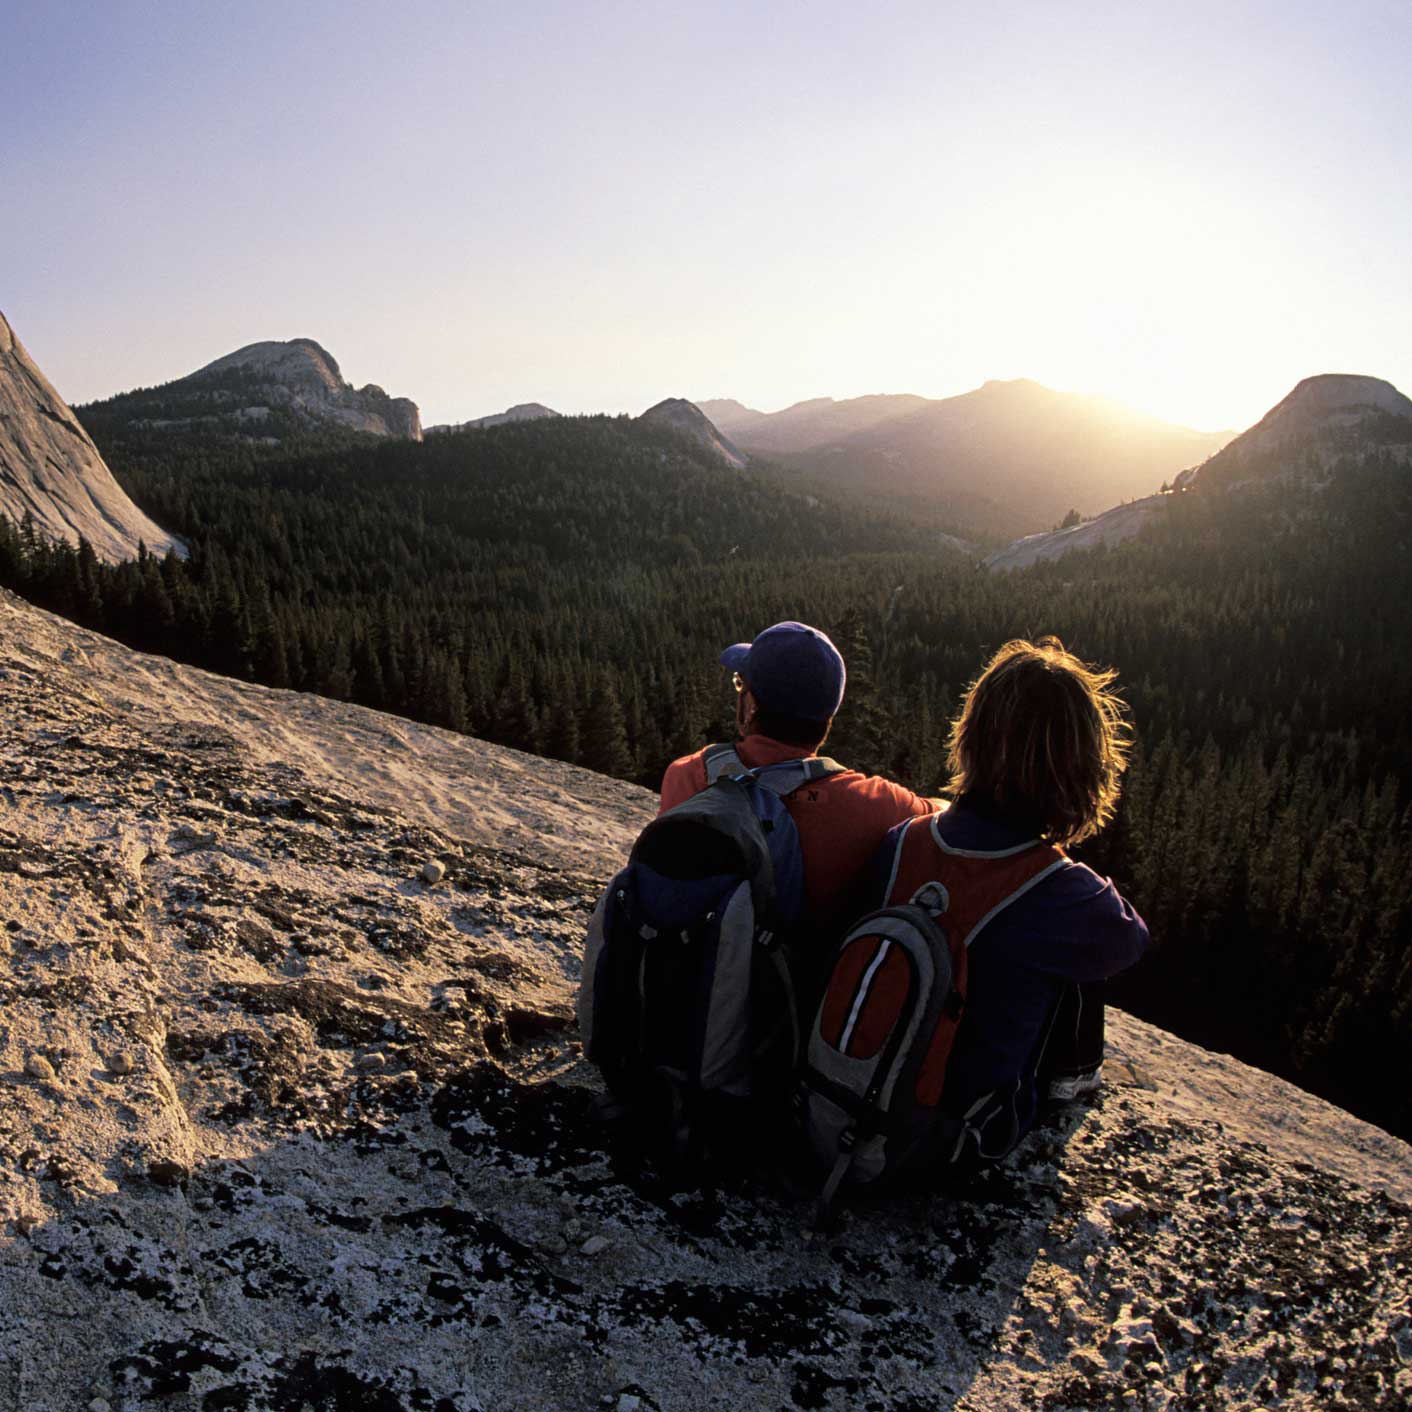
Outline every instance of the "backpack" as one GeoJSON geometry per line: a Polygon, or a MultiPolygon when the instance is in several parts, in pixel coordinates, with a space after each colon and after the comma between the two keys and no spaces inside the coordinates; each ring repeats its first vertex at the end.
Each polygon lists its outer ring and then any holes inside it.
{"type": "MultiPolygon", "coordinates": [[[[841,1183],[872,1185],[927,1173],[964,1160],[993,1161],[1009,1153],[1021,1135],[1012,1100],[1017,1088],[983,1094],[959,1114],[942,1104],[948,1064],[965,1011],[969,948],[986,924],[1031,887],[1069,862],[1057,848],[1039,841],[992,853],[953,849],[943,842],[934,816],[910,820],[898,837],[883,908],[864,916],[849,929],[836,951],[807,1040],[796,1100],[810,1148],[827,1173],[818,1213],[824,1217],[841,1183]]],[[[1043,1036],[1032,1060],[1037,1066],[1043,1051],[1043,1036]]]]}
{"type": "Polygon", "coordinates": [[[785,1106],[800,1044],[800,1023],[787,947],[804,905],[803,869],[797,830],[784,802],[800,786],[844,768],[817,756],[747,770],[731,745],[706,751],[707,788],[648,823],[634,845],[627,866],[608,884],[589,923],[577,1011],[586,1056],[599,1067],[610,1091],[675,1158],[699,1155],[743,1113],[777,1100],[785,1106]]]}

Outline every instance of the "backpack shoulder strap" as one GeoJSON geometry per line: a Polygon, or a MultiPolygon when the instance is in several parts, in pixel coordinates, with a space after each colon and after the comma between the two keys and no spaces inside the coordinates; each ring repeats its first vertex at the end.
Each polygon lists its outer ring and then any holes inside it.
{"type": "Polygon", "coordinates": [[[845,767],[826,757],[812,756],[759,767],[751,772],[758,784],[780,797],[785,798],[806,784],[833,774],[843,772],[845,767]]]}
{"type": "Polygon", "coordinates": [[[938,827],[941,814],[911,820],[903,830],[892,863],[887,896],[888,902],[918,902],[946,915],[946,923],[969,947],[984,927],[1005,909],[1053,873],[1072,865],[1060,848],[1041,840],[1031,840],[1009,848],[991,851],[966,850],[946,845],[938,827]]]}
{"type": "Polygon", "coordinates": [[[832,774],[844,772],[846,767],[827,757],[813,756],[754,768],[747,767],[732,744],[721,743],[708,746],[703,757],[708,785],[722,777],[749,774],[771,792],[783,798],[803,785],[832,774]]]}
{"type": "Polygon", "coordinates": [[[747,772],[746,768],[732,744],[715,744],[707,748],[703,757],[708,785],[727,774],[733,775],[747,772]]]}

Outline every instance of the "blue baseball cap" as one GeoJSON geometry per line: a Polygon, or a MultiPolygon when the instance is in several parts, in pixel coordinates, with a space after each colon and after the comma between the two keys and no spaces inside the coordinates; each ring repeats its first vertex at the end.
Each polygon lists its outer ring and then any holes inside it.
{"type": "Polygon", "coordinates": [[[765,629],[750,643],[737,643],[724,650],[719,659],[723,666],[739,674],[763,709],[812,721],[826,721],[835,715],[844,697],[846,670],[842,656],[825,633],[799,622],[785,621],[765,629]]]}

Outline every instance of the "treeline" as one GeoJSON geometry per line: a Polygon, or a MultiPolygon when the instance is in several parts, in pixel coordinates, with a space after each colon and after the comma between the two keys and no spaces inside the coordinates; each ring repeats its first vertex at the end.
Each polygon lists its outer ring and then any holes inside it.
{"type": "Polygon", "coordinates": [[[1412,742],[1409,738],[1412,498],[1406,464],[1371,452],[1343,466],[1325,491],[1283,484],[1245,497],[1181,494],[1161,528],[1133,544],[997,577],[932,549],[930,530],[699,463],[687,442],[604,418],[543,422],[439,438],[424,446],[335,439],[276,451],[249,445],[175,443],[142,429],[109,430],[102,450],[145,511],[188,541],[191,557],[101,567],[90,552],[46,545],[22,528],[0,529],[0,582],[136,646],[228,673],[363,702],[654,785],[668,760],[723,732],[730,694],[714,660],[722,646],[782,617],[804,617],[832,632],[849,661],[849,695],[828,749],[854,766],[887,772],[929,793],[941,785],[945,728],[968,679],[1006,637],[1057,631],[1081,656],[1118,665],[1141,740],[1117,822],[1085,852],[1132,895],[1163,945],[1124,986],[1123,1003],[1170,1029],[1274,1069],[1397,1131],[1412,1132],[1412,1101],[1399,1081],[1412,1046],[1412,742]]]}

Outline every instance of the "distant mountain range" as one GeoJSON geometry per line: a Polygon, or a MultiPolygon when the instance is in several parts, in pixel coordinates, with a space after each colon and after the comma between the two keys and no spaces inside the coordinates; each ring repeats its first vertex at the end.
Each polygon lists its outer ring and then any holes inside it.
{"type": "MultiPolygon", "coordinates": [[[[1412,402],[1389,383],[1370,377],[1329,373],[1304,380],[1254,427],[1238,437],[1179,428],[1100,399],[1056,392],[1031,381],[992,382],[961,396],[936,401],[904,394],[804,401],[777,413],[761,413],[733,400],[664,399],[635,419],[646,426],[671,429],[717,464],[744,472],[754,455],[798,476],[795,489],[842,490],[868,499],[916,502],[947,527],[989,539],[1080,515],[1061,529],[1029,533],[990,555],[989,567],[1005,569],[1132,537],[1164,510],[1167,489],[1212,491],[1272,476],[1323,475],[1342,451],[1354,445],[1412,442],[1412,402]]],[[[334,356],[311,338],[253,343],[163,386],[124,393],[80,409],[81,425],[0,319],[0,420],[0,512],[17,522],[28,512],[42,531],[73,540],[82,535],[105,559],[131,557],[141,539],[157,554],[181,545],[137,509],[113,480],[85,426],[110,447],[114,436],[164,441],[167,433],[274,444],[322,428],[418,442],[422,435],[417,405],[371,384],[357,390],[344,381],[334,356]]],[[[442,434],[559,418],[552,408],[533,401],[461,424],[431,428],[442,434]]]]}
{"type": "Polygon", "coordinates": [[[696,402],[697,407],[719,428],[735,440],[761,454],[789,454],[813,449],[823,444],[861,432],[889,420],[924,409],[929,399],[909,394],[866,396],[840,401],[825,397],[800,402],[775,413],[762,413],[729,398],[696,402]]]}
{"type": "Polygon", "coordinates": [[[1121,499],[1149,492],[1154,484],[1204,460],[1232,438],[1232,432],[1205,433],[1169,424],[1103,399],[1058,392],[1028,380],[988,382],[971,393],[938,401],[911,396],[870,396],[839,402],[817,398],[768,415],[722,399],[699,404],[716,425],[748,453],[767,456],[824,483],[867,495],[907,496],[947,511],[957,528],[984,534],[1014,533],[1058,520],[1071,508],[1090,514],[1121,499]]]}

